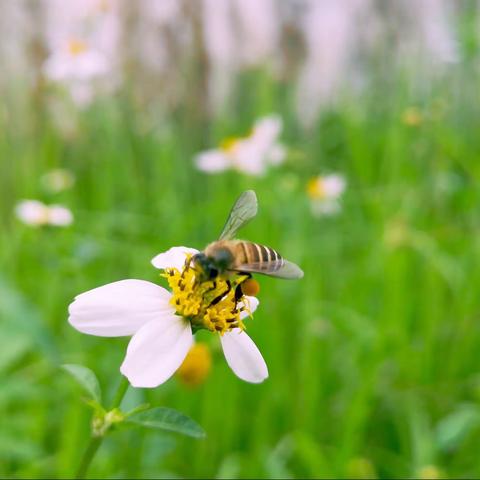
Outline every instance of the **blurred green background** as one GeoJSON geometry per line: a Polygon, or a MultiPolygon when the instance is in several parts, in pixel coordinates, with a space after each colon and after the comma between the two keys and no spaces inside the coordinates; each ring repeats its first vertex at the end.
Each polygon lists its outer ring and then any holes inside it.
{"type": "MultiPolygon", "coordinates": [[[[28,69],[3,73],[0,106],[0,475],[4,477],[71,477],[88,442],[91,411],[81,400],[84,392],[59,368],[62,363],[82,363],[96,372],[107,394],[115,391],[128,338],[105,339],[80,334],[67,323],[67,307],[77,293],[127,277],[163,283],[149,260],[174,244],[202,248],[218,236],[232,202],[245,189],[255,189],[259,199],[259,216],[242,231],[242,237],[271,246],[304,268],[305,278],[294,282],[259,277],[261,304],[247,329],[266,359],[271,377],[261,385],[250,385],[236,378],[225,363],[215,337],[202,331],[197,337],[212,346],[213,368],[204,384],[190,389],[175,378],[155,390],[130,389],[124,405],[146,402],[177,408],[199,422],[208,434],[203,441],[149,431],[124,431],[107,437],[91,467],[92,478],[328,478],[478,477],[480,473],[480,337],[479,188],[480,167],[478,41],[478,2],[458,2],[450,34],[456,38],[456,60],[439,69],[418,59],[407,65],[397,59],[413,59],[401,50],[402,36],[383,45],[378,38],[364,48],[359,87],[344,67],[333,82],[341,86],[317,109],[313,120],[302,121],[295,73],[301,66],[286,65],[283,75],[263,64],[236,69],[234,86],[221,108],[213,112],[207,104],[207,63],[196,43],[184,45],[172,86],[144,78],[125,60],[123,81],[80,108],[64,88],[44,77],[36,55],[48,57],[48,43],[39,48],[38,32],[30,36],[28,69]],[[272,112],[284,119],[281,140],[288,150],[285,162],[259,177],[232,170],[211,175],[195,168],[194,154],[219,144],[225,138],[246,134],[257,119],[272,112]],[[333,172],[342,175],[348,183],[337,215],[314,216],[306,186],[313,177],[333,172]],[[24,225],[15,215],[15,207],[22,198],[65,205],[73,212],[74,222],[66,228],[24,225]],[[41,182],[42,174],[57,168],[68,169],[76,178],[73,187],[58,193],[49,192],[41,182]]],[[[413,28],[408,20],[383,12],[387,32],[413,28]]],[[[339,9],[355,6],[362,15],[383,10],[376,2],[350,1],[339,9]]],[[[189,10],[174,21],[195,24],[194,1],[189,10]]],[[[274,47],[274,54],[302,47],[293,42],[274,47]]],[[[51,2],[44,1],[30,15],[41,15],[51,2]]],[[[423,14],[427,23],[439,21],[433,10],[423,14]]],[[[328,52],[342,41],[333,39],[328,52]]]]}

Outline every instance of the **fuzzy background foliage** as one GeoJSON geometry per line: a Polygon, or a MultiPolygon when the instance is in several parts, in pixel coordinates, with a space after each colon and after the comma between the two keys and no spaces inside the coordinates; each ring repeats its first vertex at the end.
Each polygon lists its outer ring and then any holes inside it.
{"type": "Polygon", "coordinates": [[[88,439],[90,411],[80,400],[82,392],[59,367],[62,363],[81,363],[96,371],[106,392],[114,392],[128,339],[102,339],[79,334],[66,322],[68,305],[79,292],[126,277],[162,282],[149,259],[174,244],[201,248],[218,236],[230,206],[241,190],[255,189],[261,206],[257,218],[242,231],[242,237],[269,245],[303,266],[305,278],[295,283],[261,277],[260,307],[248,329],[269,364],[270,378],[260,386],[243,383],[231,374],[209,333],[199,332],[199,338],[213,346],[213,369],[204,383],[192,390],[176,379],[155,390],[130,390],[125,405],[144,402],[178,408],[200,423],[209,435],[203,441],[144,431],[123,431],[108,438],[92,465],[92,477],[265,478],[479,476],[480,406],[480,240],[478,208],[480,200],[478,50],[474,26],[466,13],[477,10],[470,3],[460,18],[461,61],[449,73],[418,88],[418,78],[402,71],[370,66],[371,87],[356,96],[347,95],[321,112],[311,128],[301,128],[295,111],[293,86],[256,67],[240,74],[229,109],[211,118],[199,104],[202,90],[196,71],[189,71],[197,102],[187,101],[157,121],[129,93],[128,85],[75,113],[75,128],[65,134],[52,119],[47,103],[52,91],[42,85],[32,92],[19,81],[0,102],[0,476],[16,477],[69,477],[88,439]],[[259,178],[232,172],[210,175],[197,171],[192,161],[195,152],[217,145],[223,138],[246,133],[256,118],[272,112],[280,114],[284,123],[282,142],[290,149],[286,162],[259,178]],[[314,175],[339,171],[349,183],[337,216],[317,218],[312,215],[305,186],[314,175]],[[16,203],[24,197],[68,205],[76,219],[69,228],[30,228],[13,216],[16,203]],[[58,167],[69,169],[77,179],[73,188],[57,194],[46,193],[39,179],[45,172],[58,167]]]}

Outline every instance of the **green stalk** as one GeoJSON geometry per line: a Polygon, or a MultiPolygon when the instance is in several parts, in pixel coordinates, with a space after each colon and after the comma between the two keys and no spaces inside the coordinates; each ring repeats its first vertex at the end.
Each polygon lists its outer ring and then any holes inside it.
{"type": "MultiPolygon", "coordinates": [[[[86,478],[86,474],[95,455],[103,441],[105,435],[99,436],[92,436],[83,456],[75,476],[76,479],[81,479],[86,478]]],[[[129,385],[127,378],[122,376],[122,378],[112,403],[110,410],[112,410],[119,407],[128,389],[129,385]]]]}
{"type": "Polygon", "coordinates": [[[86,478],[86,474],[91,463],[96,453],[102,442],[104,437],[102,436],[100,437],[91,437],[90,441],[85,452],[83,456],[79,467],[75,476],[76,479],[81,479],[86,478]]]}
{"type": "Polygon", "coordinates": [[[126,377],[122,376],[121,381],[113,400],[112,403],[110,410],[112,410],[115,408],[119,408],[122,401],[128,389],[129,385],[129,383],[126,377]]]}

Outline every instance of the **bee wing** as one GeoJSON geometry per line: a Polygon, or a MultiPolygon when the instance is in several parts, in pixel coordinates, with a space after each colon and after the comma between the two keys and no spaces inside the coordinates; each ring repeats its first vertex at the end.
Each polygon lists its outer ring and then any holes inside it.
{"type": "Polygon", "coordinates": [[[253,190],[247,190],[241,194],[239,198],[236,201],[231,210],[219,239],[222,240],[230,240],[234,238],[238,230],[254,217],[256,217],[258,205],[256,194],[253,190]]]}
{"type": "Polygon", "coordinates": [[[298,279],[303,277],[304,273],[299,266],[294,263],[283,259],[266,262],[258,262],[240,265],[234,270],[242,272],[255,273],[263,274],[268,276],[286,279],[298,279]]]}

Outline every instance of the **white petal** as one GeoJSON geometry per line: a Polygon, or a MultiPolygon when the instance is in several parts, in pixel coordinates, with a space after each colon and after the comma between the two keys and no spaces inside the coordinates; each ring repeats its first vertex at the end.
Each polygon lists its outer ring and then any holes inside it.
{"type": "Polygon", "coordinates": [[[254,343],[246,333],[239,329],[234,329],[220,337],[222,346],[227,363],[236,375],[243,380],[252,383],[259,383],[265,380],[268,376],[268,370],[265,362],[260,352],[254,343]]]}
{"type": "Polygon", "coordinates": [[[87,51],[81,54],[73,56],[66,51],[64,52],[58,51],[48,57],[43,67],[45,75],[51,80],[60,82],[87,81],[99,76],[107,74],[109,70],[109,65],[106,57],[99,52],[95,51],[87,51]]]}
{"type": "Polygon", "coordinates": [[[199,252],[198,250],[188,247],[181,246],[177,247],[173,247],[165,252],[159,254],[153,258],[151,262],[153,266],[159,269],[174,268],[181,270],[184,266],[187,254],[195,254],[199,252]]]}
{"type": "Polygon", "coordinates": [[[273,114],[273,115],[268,116],[258,119],[254,126],[253,131],[253,137],[259,142],[264,145],[270,145],[274,143],[280,134],[282,130],[282,118],[278,115],[273,114]]]}
{"type": "Polygon", "coordinates": [[[89,80],[94,77],[107,74],[109,70],[109,66],[107,58],[104,55],[97,51],[89,51],[81,55],[79,55],[77,59],[72,59],[71,73],[72,77],[82,80],[89,80]]]}
{"type": "Polygon", "coordinates": [[[36,200],[23,200],[16,205],[15,212],[18,218],[24,223],[28,225],[36,226],[45,224],[48,219],[48,207],[41,202],[36,200]]]}
{"type": "Polygon", "coordinates": [[[243,300],[238,303],[237,307],[239,308],[243,307],[247,307],[247,310],[245,310],[240,313],[240,317],[242,320],[254,313],[257,308],[259,304],[259,300],[255,297],[251,296],[244,296],[247,300],[247,302],[243,301],[243,300]]]}
{"type": "Polygon", "coordinates": [[[253,176],[260,176],[265,173],[267,156],[266,157],[264,148],[257,143],[254,139],[249,138],[238,143],[233,159],[234,165],[238,170],[253,176]]]}
{"type": "Polygon", "coordinates": [[[69,323],[75,328],[83,333],[100,336],[119,336],[132,335],[141,327],[152,320],[166,314],[172,313],[174,309],[169,303],[172,294],[165,289],[152,283],[141,280],[129,279],[108,284],[78,295],[69,307],[69,323]]]}
{"type": "Polygon", "coordinates": [[[194,162],[198,169],[208,173],[212,173],[222,171],[227,169],[231,167],[231,163],[227,155],[220,150],[208,150],[200,153],[194,158],[194,162]]]}
{"type": "Polygon", "coordinates": [[[55,226],[67,226],[73,223],[73,215],[71,211],[67,208],[60,205],[50,205],[48,213],[48,224],[55,226]]]}
{"type": "Polygon", "coordinates": [[[327,198],[337,198],[341,196],[344,191],[346,187],[346,181],[344,177],[340,175],[336,174],[332,174],[326,176],[322,178],[321,183],[324,191],[327,198]]]}
{"type": "Polygon", "coordinates": [[[128,346],[126,356],[120,368],[121,373],[127,377],[132,386],[143,388],[153,388],[163,383],[170,378],[181,365],[193,342],[193,337],[190,324],[186,320],[179,316],[171,314],[152,321],[142,327],[132,338],[128,346]]]}

